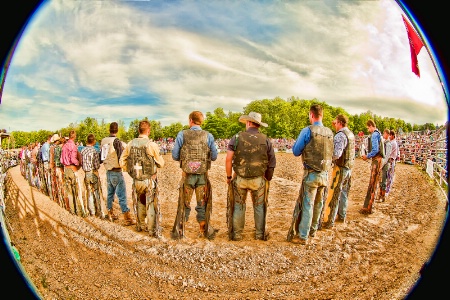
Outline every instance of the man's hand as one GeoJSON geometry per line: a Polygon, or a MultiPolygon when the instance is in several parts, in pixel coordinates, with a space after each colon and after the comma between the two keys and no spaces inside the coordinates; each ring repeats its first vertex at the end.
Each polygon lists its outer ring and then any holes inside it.
{"type": "Polygon", "coordinates": [[[367,160],[367,155],[363,155],[361,158],[365,161],[367,160]]]}
{"type": "Polygon", "coordinates": [[[274,170],[274,168],[267,168],[267,171],[266,169],[264,177],[269,181],[271,181],[273,176],[274,170]]]}

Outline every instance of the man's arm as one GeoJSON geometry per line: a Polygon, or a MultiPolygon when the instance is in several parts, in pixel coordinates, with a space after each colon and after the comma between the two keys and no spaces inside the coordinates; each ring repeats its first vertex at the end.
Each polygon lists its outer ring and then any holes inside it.
{"type": "Polygon", "coordinates": [[[334,148],[333,155],[332,159],[333,161],[339,159],[342,155],[344,150],[347,145],[347,139],[344,133],[342,132],[338,132],[334,137],[334,148]]]}
{"type": "MultiPolygon", "coordinates": [[[[230,150],[227,150],[227,153],[225,165],[226,173],[227,177],[229,176],[232,176],[232,160],[234,155],[234,151],[230,150]]],[[[232,179],[227,179],[227,183],[228,182],[232,179]]]]}
{"type": "Polygon", "coordinates": [[[147,148],[146,147],[147,155],[148,155],[153,157],[158,168],[163,168],[165,164],[165,162],[163,158],[160,154],[160,152],[159,148],[157,144],[153,142],[149,142],[147,148]]]}
{"type": "Polygon", "coordinates": [[[211,160],[214,161],[217,159],[218,153],[217,149],[215,144],[213,135],[210,133],[208,133],[208,145],[211,151],[211,160]]]}
{"type": "Polygon", "coordinates": [[[129,155],[129,153],[131,146],[132,142],[130,142],[123,151],[122,153],[121,151],[121,156],[119,158],[119,165],[124,171],[128,171],[127,168],[127,159],[129,155]]]}
{"type": "Polygon", "coordinates": [[[371,139],[372,148],[370,153],[367,154],[367,158],[371,158],[375,156],[379,151],[379,142],[381,138],[380,134],[378,132],[374,131],[372,134],[371,139]]]}
{"type": "Polygon", "coordinates": [[[183,144],[183,134],[181,130],[177,135],[176,139],[175,140],[174,146],[172,150],[172,157],[175,161],[179,161],[180,159],[180,151],[181,147],[183,144]]]}
{"type": "Polygon", "coordinates": [[[310,136],[311,132],[309,128],[310,127],[307,127],[303,128],[299,134],[299,135],[292,148],[294,156],[300,156],[302,153],[306,145],[310,140],[310,136]]]}

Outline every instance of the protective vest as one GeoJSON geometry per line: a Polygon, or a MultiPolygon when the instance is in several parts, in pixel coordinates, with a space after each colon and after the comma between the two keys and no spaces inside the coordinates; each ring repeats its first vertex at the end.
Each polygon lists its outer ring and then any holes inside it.
{"type": "Polygon", "coordinates": [[[118,137],[105,137],[101,142],[101,159],[106,170],[110,170],[114,168],[120,168],[119,162],[118,161],[117,152],[116,152],[113,144],[116,138],[118,137]]]}
{"type": "Polygon", "coordinates": [[[266,142],[267,138],[265,134],[259,132],[255,134],[247,132],[239,132],[235,138],[235,149],[233,159],[233,169],[240,177],[249,178],[261,176],[264,176],[266,170],[268,165],[267,144],[266,142]]]}
{"type": "MultiPolygon", "coordinates": [[[[378,153],[375,155],[381,155],[384,159],[385,155],[385,147],[383,139],[381,134],[377,128],[376,130],[375,128],[374,133],[375,131],[379,133],[379,145],[378,149],[379,149],[378,153]]],[[[368,152],[369,154],[372,150],[372,133],[368,138],[368,152]]]]}
{"type": "Polygon", "coordinates": [[[305,147],[303,154],[303,160],[306,165],[316,171],[325,171],[330,169],[332,161],[333,147],[334,147],[333,140],[333,134],[330,128],[322,126],[314,125],[310,125],[309,127],[311,131],[311,138],[309,143],[305,147]]]}
{"type": "Polygon", "coordinates": [[[345,135],[347,139],[347,144],[341,156],[341,157],[336,160],[336,165],[340,166],[341,167],[345,167],[349,169],[353,167],[355,158],[355,137],[353,133],[346,127],[345,126],[342,130],[342,131],[345,135]]]}
{"type": "Polygon", "coordinates": [[[54,150],[54,163],[56,167],[63,167],[63,165],[60,160],[61,156],[62,147],[59,145],[55,145],[54,150]]]}
{"type": "Polygon", "coordinates": [[[204,174],[210,169],[211,165],[211,152],[207,142],[207,136],[208,132],[204,130],[194,130],[188,129],[183,131],[183,145],[180,151],[180,164],[182,169],[185,173],[192,174],[204,174]]]}
{"type": "Polygon", "coordinates": [[[130,142],[131,144],[129,155],[127,158],[127,171],[130,176],[134,179],[139,180],[144,180],[149,178],[157,172],[157,168],[153,157],[147,154],[147,143],[150,143],[149,139],[143,138],[135,138],[130,142]]]}

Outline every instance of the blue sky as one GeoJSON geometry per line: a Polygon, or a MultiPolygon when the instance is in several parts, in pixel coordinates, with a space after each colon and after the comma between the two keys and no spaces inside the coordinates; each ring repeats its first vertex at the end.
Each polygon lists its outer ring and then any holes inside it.
{"type": "Polygon", "coordinates": [[[352,115],[370,110],[378,115],[402,119],[413,124],[433,123],[443,125],[447,120],[447,106],[444,93],[434,66],[425,47],[418,55],[421,77],[412,74],[408,39],[401,16],[403,12],[394,0],[364,1],[166,1],[154,0],[150,1],[47,1],[39,8],[25,30],[13,56],[6,79],[0,110],[0,127],[12,131],[55,130],[91,117],[108,122],[123,120],[127,126],[131,120],[145,118],[160,121],[163,126],[176,122],[187,124],[188,114],[193,110],[211,112],[221,106],[225,111],[242,112],[244,107],[253,100],[296,97],[324,101],[331,105],[342,107],[352,115]]]}

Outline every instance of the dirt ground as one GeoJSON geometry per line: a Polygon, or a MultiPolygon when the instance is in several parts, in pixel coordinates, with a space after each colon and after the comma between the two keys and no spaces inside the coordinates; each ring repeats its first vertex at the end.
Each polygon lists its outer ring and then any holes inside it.
{"type": "MultiPolygon", "coordinates": [[[[163,239],[150,238],[145,232],[137,232],[134,226],[124,226],[122,214],[115,223],[93,217],[82,218],[72,215],[35,189],[30,187],[21,175],[18,166],[10,169],[7,185],[6,212],[10,236],[19,252],[24,269],[44,299],[404,299],[419,277],[419,271],[434,251],[445,220],[445,197],[418,167],[404,164],[397,164],[395,182],[388,201],[374,204],[374,213],[368,216],[359,214],[358,209],[362,206],[367,188],[370,163],[357,159],[354,169],[346,224],[337,224],[333,229],[318,231],[306,246],[287,243],[286,238],[302,176],[301,159],[285,153],[277,153],[277,166],[270,186],[268,224],[271,235],[268,241],[254,241],[253,210],[248,196],[244,240],[237,242],[227,240],[226,201],[227,190],[225,168],[225,154],[220,154],[210,170],[213,198],[212,225],[220,231],[212,241],[197,237],[198,225],[195,219],[195,199],[191,201],[191,215],[186,230],[187,238],[180,241],[171,240],[170,233],[176,213],[180,170],[169,154],[164,156],[167,165],[159,172],[159,182],[163,229],[163,239]]],[[[131,177],[125,174],[129,199],[131,199],[131,177]]],[[[116,198],[114,206],[117,213],[119,208],[116,198]]],[[[102,166],[101,175],[104,183],[105,173],[102,166]]],[[[102,189],[106,197],[105,182],[102,189]]]]}

